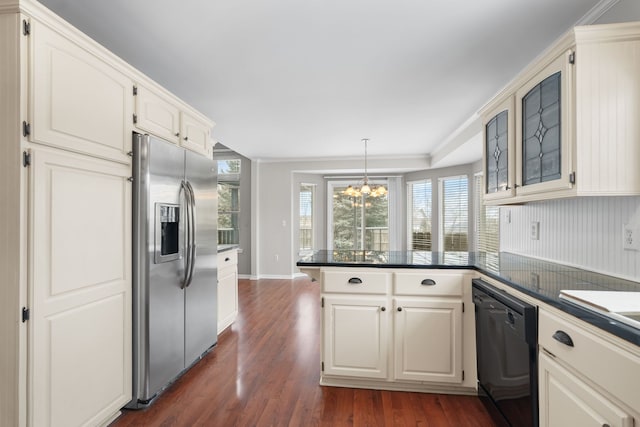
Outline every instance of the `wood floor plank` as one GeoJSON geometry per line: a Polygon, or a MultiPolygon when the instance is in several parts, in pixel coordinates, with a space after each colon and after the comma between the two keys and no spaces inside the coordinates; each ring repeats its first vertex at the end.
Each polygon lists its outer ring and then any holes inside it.
{"type": "Polygon", "coordinates": [[[395,426],[462,427],[469,426],[484,427],[495,426],[477,397],[366,390],[320,386],[320,324],[319,285],[306,278],[292,280],[239,280],[239,315],[237,321],[219,336],[218,345],[197,364],[174,383],[147,409],[134,411],[126,409],[111,427],[164,426],[168,427],[199,426],[213,427],[312,426],[353,426],[358,427],[395,426]]]}

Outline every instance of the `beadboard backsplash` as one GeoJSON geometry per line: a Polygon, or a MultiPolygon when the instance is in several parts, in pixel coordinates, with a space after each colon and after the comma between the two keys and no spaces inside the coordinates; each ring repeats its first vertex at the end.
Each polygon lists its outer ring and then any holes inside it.
{"type": "Polygon", "coordinates": [[[530,203],[520,206],[500,207],[500,250],[552,261],[640,282],[640,251],[623,250],[623,224],[635,223],[640,230],[640,197],[585,197],[581,198],[530,203]],[[531,237],[532,222],[539,222],[539,239],[534,241],[531,237]]]}

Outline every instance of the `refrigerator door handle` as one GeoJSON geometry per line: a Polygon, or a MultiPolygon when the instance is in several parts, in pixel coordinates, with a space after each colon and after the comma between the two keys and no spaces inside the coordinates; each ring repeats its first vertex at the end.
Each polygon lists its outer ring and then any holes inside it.
{"type": "Polygon", "coordinates": [[[181,283],[181,290],[187,287],[190,280],[189,274],[191,263],[192,265],[190,246],[191,248],[191,235],[192,237],[191,228],[192,228],[190,210],[191,212],[191,204],[189,190],[185,181],[181,181],[181,191],[184,197],[185,215],[182,216],[185,220],[185,239],[184,246],[185,256],[184,277],[181,283]]]}
{"type": "Polygon", "coordinates": [[[188,280],[186,284],[187,288],[191,284],[194,269],[196,253],[196,218],[195,193],[189,181],[186,181],[186,185],[188,189],[189,193],[190,201],[190,222],[191,226],[190,229],[191,233],[190,240],[189,245],[190,243],[189,251],[190,249],[190,262],[188,280]]]}

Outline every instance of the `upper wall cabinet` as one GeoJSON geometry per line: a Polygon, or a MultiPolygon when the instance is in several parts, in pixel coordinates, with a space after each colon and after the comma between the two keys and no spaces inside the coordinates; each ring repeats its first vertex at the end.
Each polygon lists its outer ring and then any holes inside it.
{"type": "Polygon", "coordinates": [[[142,85],[136,85],[133,90],[136,100],[134,122],[136,127],[149,133],[190,150],[211,158],[213,153],[213,142],[210,135],[213,123],[175,100],[165,96],[142,85]]]}
{"type": "Polygon", "coordinates": [[[134,120],[136,127],[173,143],[177,145],[180,135],[180,109],[173,103],[141,85],[137,85],[134,89],[136,114],[134,120]]]}
{"type": "Polygon", "coordinates": [[[548,50],[481,110],[484,124],[484,144],[485,204],[506,204],[575,196],[640,195],[640,168],[636,167],[640,154],[640,78],[640,61],[634,59],[640,56],[640,22],[576,27],[548,50]],[[505,154],[505,147],[514,156],[505,154]]]}
{"type": "Polygon", "coordinates": [[[483,155],[485,172],[484,176],[485,200],[498,200],[515,196],[514,183],[515,179],[514,160],[515,151],[514,122],[513,118],[514,112],[514,106],[513,95],[499,103],[485,115],[484,126],[484,146],[483,155]]]}
{"type": "Polygon", "coordinates": [[[133,100],[131,96],[132,80],[74,41],[64,37],[44,24],[33,20],[31,34],[33,52],[30,78],[33,102],[29,103],[30,128],[30,141],[126,163],[131,162],[128,154],[131,150],[131,119],[133,112],[133,100]]]}

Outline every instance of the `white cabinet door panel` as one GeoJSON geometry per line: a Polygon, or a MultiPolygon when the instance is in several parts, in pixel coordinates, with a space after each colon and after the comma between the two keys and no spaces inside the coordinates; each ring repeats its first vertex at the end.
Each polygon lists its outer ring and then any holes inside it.
{"type": "Polygon", "coordinates": [[[30,105],[30,115],[32,123],[32,141],[126,163],[130,163],[130,158],[127,154],[131,149],[131,137],[133,106],[132,83],[130,79],[75,43],[55,32],[45,25],[33,21],[33,63],[31,77],[32,101],[30,105]]]}
{"type": "Polygon", "coordinates": [[[577,378],[544,353],[540,353],[539,364],[540,385],[539,390],[540,414],[540,427],[563,427],[567,426],[600,427],[606,425],[612,427],[632,427],[634,423],[633,417],[577,378]]]}
{"type": "Polygon", "coordinates": [[[139,85],[137,88],[136,105],[137,127],[154,135],[176,144],[178,143],[180,135],[180,111],[178,107],[147,89],[143,86],[139,85]]]}
{"type": "Polygon", "coordinates": [[[38,403],[28,408],[33,425],[43,426],[96,425],[118,411],[131,398],[131,184],[127,179],[130,171],[127,165],[104,161],[81,155],[43,149],[32,150],[30,211],[31,239],[30,325],[29,364],[30,368],[29,401],[38,403]]]}
{"type": "Polygon", "coordinates": [[[372,378],[387,378],[388,316],[386,310],[386,298],[376,297],[324,297],[324,374],[333,375],[372,378]]]}
{"type": "Polygon", "coordinates": [[[400,379],[436,382],[457,383],[462,383],[462,301],[442,301],[423,299],[405,299],[397,298],[395,302],[394,320],[395,328],[395,378],[400,379]]]}

